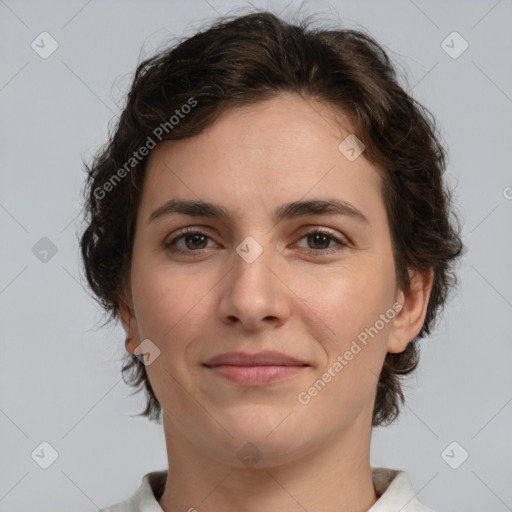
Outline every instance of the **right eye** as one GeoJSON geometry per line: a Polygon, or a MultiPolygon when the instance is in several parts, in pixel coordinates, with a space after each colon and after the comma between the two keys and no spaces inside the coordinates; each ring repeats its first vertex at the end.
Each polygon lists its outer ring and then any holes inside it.
{"type": "Polygon", "coordinates": [[[210,237],[200,231],[189,228],[182,231],[170,241],[164,244],[164,248],[172,252],[176,252],[182,254],[198,253],[199,252],[206,248],[205,244],[210,237]],[[182,243],[181,247],[177,244],[182,243]]]}

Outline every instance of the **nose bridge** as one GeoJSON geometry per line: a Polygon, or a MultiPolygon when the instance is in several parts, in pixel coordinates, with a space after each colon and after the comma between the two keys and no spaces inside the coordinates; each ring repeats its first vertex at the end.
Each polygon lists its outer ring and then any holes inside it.
{"type": "Polygon", "coordinates": [[[252,237],[247,237],[237,246],[230,259],[231,272],[227,274],[219,306],[219,313],[224,321],[232,322],[234,318],[251,328],[255,328],[259,322],[269,318],[283,320],[289,313],[289,300],[286,294],[286,289],[274,274],[278,266],[277,255],[273,253],[272,246],[269,242],[264,246],[252,237]]]}
{"type": "Polygon", "coordinates": [[[272,254],[272,250],[269,243],[265,247],[259,243],[252,237],[246,237],[236,248],[232,258],[234,274],[234,280],[239,284],[251,287],[255,285],[261,285],[262,289],[269,287],[269,278],[271,274],[269,268],[275,258],[272,254]]]}

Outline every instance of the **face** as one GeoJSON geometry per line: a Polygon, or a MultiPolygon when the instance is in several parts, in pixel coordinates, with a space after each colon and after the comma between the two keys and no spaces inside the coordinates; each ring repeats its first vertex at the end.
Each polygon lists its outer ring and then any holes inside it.
{"type": "Polygon", "coordinates": [[[350,159],[337,147],[351,132],[347,120],[326,106],[288,93],[254,106],[229,110],[202,134],[185,140],[166,142],[156,147],[150,156],[137,219],[131,270],[131,292],[121,311],[123,324],[132,338],[126,348],[135,353],[144,339],[150,355],[146,369],[155,393],[163,409],[167,429],[213,460],[239,467],[244,464],[238,451],[249,442],[262,457],[261,466],[294,460],[351,434],[355,436],[370,430],[377,380],[386,352],[401,352],[421,327],[423,310],[405,322],[404,296],[397,290],[390,235],[378,171],[362,156],[350,159]],[[280,352],[299,362],[296,366],[284,366],[282,359],[265,368],[247,368],[247,364],[205,366],[213,357],[230,352],[259,353],[266,351],[280,352]],[[212,203],[217,208],[164,208],[151,215],[170,200],[212,203]],[[312,201],[336,202],[349,207],[337,210],[312,201]]]}

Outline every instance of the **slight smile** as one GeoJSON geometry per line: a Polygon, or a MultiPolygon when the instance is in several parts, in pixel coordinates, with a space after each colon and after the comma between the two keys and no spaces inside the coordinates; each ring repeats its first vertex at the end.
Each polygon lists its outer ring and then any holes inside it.
{"type": "Polygon", "coordinates": [[[260,386],[274,382],[280,381],[295,375],[305,368],[309,367],[309,365],[297,359],[282,353],[271,351],[266,351],[253,354],[241,352],[233,352],[221,354],[210,359],[203,365],[215,373],[215,374],[240,385],[249,386],[260,386]]]}

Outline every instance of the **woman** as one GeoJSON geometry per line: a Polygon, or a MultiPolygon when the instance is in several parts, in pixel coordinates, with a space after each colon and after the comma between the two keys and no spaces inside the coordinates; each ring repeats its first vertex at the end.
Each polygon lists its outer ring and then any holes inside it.
{"type": "Polygon", "coordinates": [[[386,53],[370,36],[352,30],[317,30],[291,25],[265,11],[222,21],[140,64],[116,131],[90,166],[86,191],[88,224],[80,242],[88,283],[112,320],[119,318],[126,332],[127,360],[123,368],[133,386],[144,385],[148,400],[143,416],[163,422],[170,469],[146,474],[139,489],[126,501],[103,510],[109,512],[201,510],[220,511],[429,511],[417,500],[406,471],[371,467],[369,458],[372,427],[392,423],[404,399],[399,376],[411,373],[418,364],[418,341],[429,334],[456,278],[452,268],[463,249],[459,233],[450,220],[451,197],[444,184],[445,155],[428,112],[400,87],[386,53]]]}

